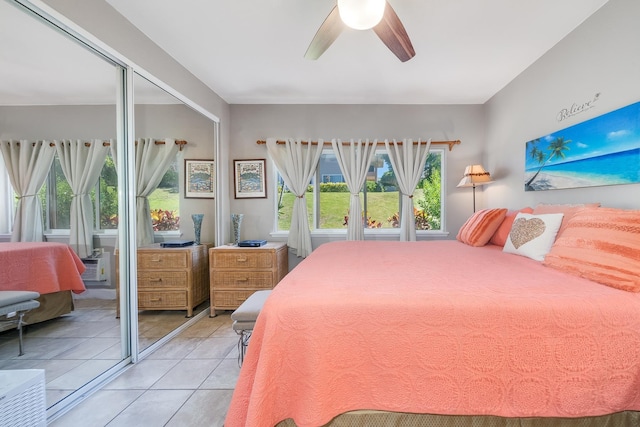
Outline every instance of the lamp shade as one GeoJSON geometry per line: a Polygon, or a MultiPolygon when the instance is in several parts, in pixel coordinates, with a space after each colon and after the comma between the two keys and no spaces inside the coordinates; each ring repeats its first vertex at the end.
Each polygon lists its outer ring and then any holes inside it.
{"type": "Polygon", "coordinates": [[[493,182],[491,178],[490,173],[485,170],[482,165],[470,165],[465,167],[464,175],[462,179],[456,187],[473,187],[487,184],[493,182]]]}
{"type": "Polygon", "coordinates": [[[370,29],[378,24],[381,20],[383,16],[386,4],[386,0],[338,0],[337,4],[340,17],[345,24],[353,29],[362,30],[370,29]]]}

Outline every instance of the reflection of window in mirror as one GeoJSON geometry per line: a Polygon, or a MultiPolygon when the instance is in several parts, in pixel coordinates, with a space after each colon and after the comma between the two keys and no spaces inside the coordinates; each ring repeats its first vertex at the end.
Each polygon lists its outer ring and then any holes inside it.
{"type": "MultiPolygon", "coordinates": [[[[151,211],[152,221],[154,231],[170,231],[179,230],[180,216],[180,209],[179,204],[180,200],[179,185],[178,156],[177,155],[157,187],[148,197],[151,211]]],[[[105,161],[95,193],[98,196],[94,199],[99,221],[95,228],[104,230],[117,229],[118,221],[117,178],[115,165],[110,154],[105,161]]]]}
{"type": "MultiPolygon", "coordinates": [[[[62,171],[58,157],[56,155],[46,182],[38,193],[43,207],[43,218],[47,230],[68,230],[70,226],[70,212],[73,193],[69,184],[62,171]]],[[[178,158],[172,162],[157,188],[149,197],[152,221],[154,231],[170,231],[179,230],[180,215],[179,198],[178,158]]],[[[117,229],[118,221],[117,176],[113,160],[109,154],[106,160],[101,173],[99,181],[91,192],[91,197],[100,222],[94,224],[97,230],[104,230],[117,229]]]]}
{"type": "Polygon", "coordinates": [[[170,231],[179,230],[180,220],[180,200],[178,170],[178,162],[176,157],[169,167],[163,178],[157,188],[148,196],[151,211],[153,227],[154,231],[170,231]]]}

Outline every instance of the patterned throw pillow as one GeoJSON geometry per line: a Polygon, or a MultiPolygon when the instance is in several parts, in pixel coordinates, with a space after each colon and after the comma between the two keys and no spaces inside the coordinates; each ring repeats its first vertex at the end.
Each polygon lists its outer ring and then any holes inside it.
{"type": "Polygon", "coordinates": [[[503,249],[504,252],[511,253],[531,258],[538,261],[543,261],[546,255],[552,247],[561,224],[563,216],[561,213],[555,214],[536,215],[524,213],[518,213],[514,221],[508,237],[503,249]]]}
{"type": "Polygon", "coordinates": [[[632,292],[640,292],[640,210],[628,210],[609,208],[599,208],[595,209],[585,209],[575,214],[568,224],[562,235],[558,239],[545,259],[545,265],[619,289],[632,292]]]}
{"type": "Polygon", "coordinates": [[[488,209],[480,210],[470,217],[460,229],[456,237],[461,242],[471,246],[482,246],[486,245],[504,219],[507,211],[504,207],[499,209],[488,209]]]}

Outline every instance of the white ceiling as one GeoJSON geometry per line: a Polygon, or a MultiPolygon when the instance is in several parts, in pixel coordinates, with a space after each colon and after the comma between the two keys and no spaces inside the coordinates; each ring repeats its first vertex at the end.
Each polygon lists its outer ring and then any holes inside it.
{"type": "Polygon", "coordinates": [[[317,61],[305,60],[303,56],[316,31],[335,4],[335,0],[105,0],[131,22],[229,103],[369,103],[392,104],[480,104],[485,102],[604,4],[606,0],[389,0],[407,30],[417,55],[403,64],[385,47],[372,30],[344,32],[317,61]]]}
{"type": "MultiPolygon", "coordinates": [[[[302,58],[317,29],[334,6],[336,0],[105,0],[132,23],[229,103],[412,104],[480,104],[486,101],[604,4],[604,0],[389,0],[407,30],[416,52],[416,57],[402,64],[371,31],[346,30],[316,62],[302,58]]],[[[114,101],[115,83],[113,67],[5,2],[0,0],[0,105],[61,104],[97,104],[114,101]]]]}

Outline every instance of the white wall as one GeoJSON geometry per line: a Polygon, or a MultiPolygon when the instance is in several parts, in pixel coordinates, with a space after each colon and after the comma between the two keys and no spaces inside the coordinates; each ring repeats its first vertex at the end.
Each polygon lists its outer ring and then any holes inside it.
{"type": "Polygon", "coordinates": [[[640,100],[640,24],[640,0],[611,0],[597,12],[490,100],[486,105],[486,150],[487,166],[498,181],[485,189],[487,205],[515,208],[533,206],[539,202],[550,203],[567,203],[600,202],[606,206],[640,209],[640,184],[529,192],[524,192],[525,142],[584,121],[640,100]],[[562,121],[557,120],[558,113],[565,108],[570,108],[573,103],[580,104],[593,98],[596,93],[600,95],[593,108],[562,121]]]}
{"type": "MultiPolygon", "coordinates": [[[[484,130],[482,106],[412,105],[231,105],[232,124],[230,153],[232,159],[251,159],[268,158],[265,145],[256,145],[257,140],[272,137],[284,138],[325,139],[340,138],[344,140],[363,138],[377,139],[430,138],[434,140],[461,140],[461,144],[446,154],[448,171],[444,181],[447,189],[445,204],[447,229],[454,237],[458,229],[472,212],[472,197],[470,189],[459,189],[455,187],[461,178],[465,165],[481,161],[484,130]]],[[[242,238],[268,238],[273,228],[275,211],[272,172],[268,170],[268,199],[231,200],[231,211],[244,214],[242,238]]],[[[478,205],[482,206],[482,189],[478,193],[478,205]]],[[[232,192],[233,176],[229,175],[229,185],[232,192]]],[[[320,239],[314,239],[314,248],[319,243],[320,239]]],[[[274,166],[268,161],[268,169],[274,166]]]]}

